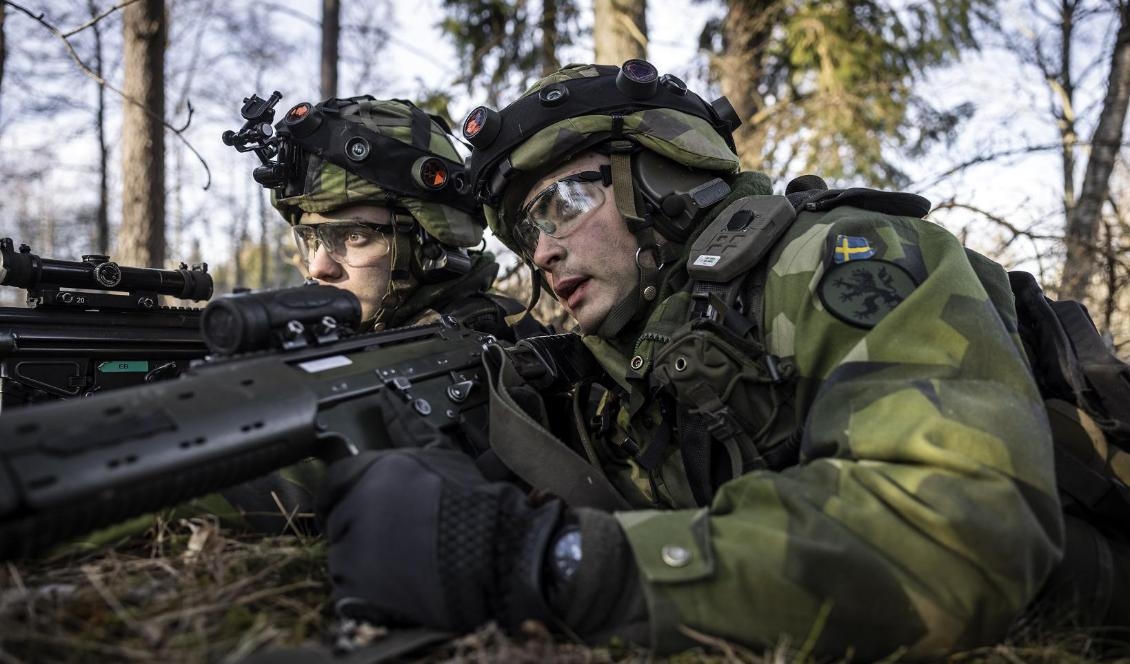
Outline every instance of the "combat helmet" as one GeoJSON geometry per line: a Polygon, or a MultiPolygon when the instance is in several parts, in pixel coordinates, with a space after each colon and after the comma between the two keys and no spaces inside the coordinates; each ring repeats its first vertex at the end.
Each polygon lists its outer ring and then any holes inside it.
{"type": "Polygon", "coordinates": [[[483,204],[487,223],[504,244],[523,255],[513,230],[517,214],[530,187],[552,169],[589,149],[610,154],[612,164],[607,174],[618,209],[638,242],[636,264],[640,279],[636,297],[613,308],[597,332],[603,336],[613,336],[649,302],[656,300],[659,272],[694,231],[708,209],[731,192],[725,178],[740,168],[731,132],[741,123],[725,96],[708,103],[673,75],[660,75],[648,61],[632,59],[620,66],[571,64],[534,84],[522,97],[499,112],[483,106],[473,109],[462,125],[463,136],[473,147],[469,165],[473,192],[483,204]]]}
{"type": "Polygon", "coordinates": [[[306,101],[292,106],[271,131],[272,107],[282,96],[276,92],[267,100],[249,96],[241,112],[247,123],[239,132],[225,132],[224,141],[242,151],[255,151],[263,163],[254,172],[255,180],[272,191],[272,204],[292,226],[298,223],[302,213],[322,213],[350,205],[369,203],[389,208],[395,214],[390,287],[385,308],[397,305],[414,283],[439,281],[467,273],[472,262],[465,249],[481,244],[485,225],[481,209],[473,196],[463,161],[445,121],[403,100],[379,100],[369,95],[329,99],[314,105],[306,101]]]}

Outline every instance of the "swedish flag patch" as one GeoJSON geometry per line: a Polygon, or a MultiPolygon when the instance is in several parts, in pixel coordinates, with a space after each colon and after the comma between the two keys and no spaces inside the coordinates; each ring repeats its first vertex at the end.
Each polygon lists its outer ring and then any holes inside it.
{"type": "Polygon", "coordinates": [[[876,251],[871,247],[867,238],[854,236],[838,235],[833,250],[833,263],[840,264],[852,261],[863,260],[868,259],[875,255],[876,251]]]}

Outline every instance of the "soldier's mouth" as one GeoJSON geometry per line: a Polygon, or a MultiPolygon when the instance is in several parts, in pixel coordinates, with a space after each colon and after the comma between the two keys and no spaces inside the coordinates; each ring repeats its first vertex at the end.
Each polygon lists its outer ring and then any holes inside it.
{"type": "Polygon", "coordinates": [[[588,277],[579,276],[565,279],[554,285],[554,291],[558,298],[570,309],[574,309],[575,307],[583,297],[585,286],[590,280],[588,277]]]}

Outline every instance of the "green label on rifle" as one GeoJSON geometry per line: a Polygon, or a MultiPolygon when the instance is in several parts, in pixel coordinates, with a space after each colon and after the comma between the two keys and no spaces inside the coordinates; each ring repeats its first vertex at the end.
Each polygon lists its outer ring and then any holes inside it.
{"type": "Polygon", "coordinates": [[[148,372],[149,368],[149,361],[109,361],[99,364],[98,371],[102,373],[148,372]]]}

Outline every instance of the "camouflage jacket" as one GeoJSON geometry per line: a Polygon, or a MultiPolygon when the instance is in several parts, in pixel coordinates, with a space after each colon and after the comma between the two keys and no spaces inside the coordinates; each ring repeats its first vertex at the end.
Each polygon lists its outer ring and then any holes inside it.
{"type": "Polygon", "coordinates": [[[774,646],[783,636],[823,657],[877,658],[900,650],[913,657],[929,657],[998,640],[1031,599],[1060,556],[1063,526],[1053,478],[1052,441],[1044,410],[1017,336],[1006,276],[998,265],[966,252],[955,237],[937,225],[920,219],[842,207],[826,212],[802,212],[774,246],[763,269],[762,338],[743,347],[776,360],[778,380],[764,379],[752,365],[724,370],[736,355],[715,352],[690,361],[721,368],[718,395],[758,449],[743,452],[741,476],[718,484],[708,505],[694,499],[677,439],[688,431],[660,432],[674,424],[678,402],[663,410],[659,396],[641,406],[638,388],[662,370],[673,331],[687,321],[686,271],[679,266],[647,323],[624,338],[585,340],[622,389],[616,418],[597,446],[610,479],[636,509],[617,513],[641,573],[650,614],[653,645],[664,651],[689,645],[679,625],[748,644],[774,646]],[[663,436],[673,439],[648,471],[640,461],[663,436]]]}

